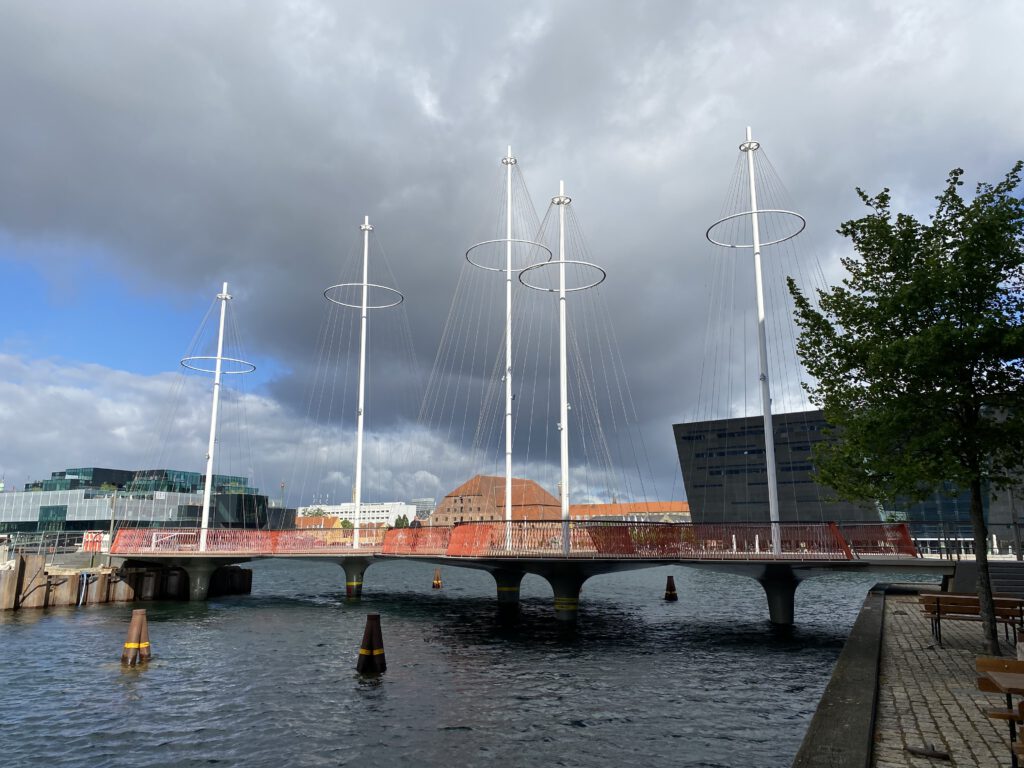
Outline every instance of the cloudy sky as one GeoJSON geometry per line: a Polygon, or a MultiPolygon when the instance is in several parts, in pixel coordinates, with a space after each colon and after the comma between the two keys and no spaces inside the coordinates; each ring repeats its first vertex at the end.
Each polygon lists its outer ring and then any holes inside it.
{"type": "MultiPolygon", "coordinates": [[[[696,413],[714,252],[703,236],[723,207],[746,126],[751,125],[797,210],[809,220],[800,246],[831,277],[847,245],[834,232],[840,222],[862,213],[853,188],[893,188],[895,207],[925,215],[951,167],[965,167],[969,182],[999,179],[1024,152],[1024,99],[1015,79],[1024,15],[1015,2],[605,2],[601,0],[550,2],[61,2],[0,2],[0,467],[9,487],[69,466],[138,466],[158,461],[185,469],[203,468],[208,381],[180,378],[177,364],[223,280],[230,282],[247,355],[260,369],[243,397],[249,456],[232,465],[270,487],[285,482],[296,489],[290,503],[308,501],[310,454],[350,483],[351,448],[309,404],[325,307],[321,291],[337,277],[368,214],[406,298],[402,314],[413,380],[429,378],[470,244],[488,234],[506,145],[511,144],[540,216],[563,178],[594,258],[609,272],[601,294],[615,330],[648,460],[662,499],[682,494],[670,425],[696,413]],[[184,405],[169,419],[167,394],[181,391],[184,405]]],[[[475,470],[468,450],[433,425],[377,417],[368,479],[378,497],[440,496],[475,470]]]]}

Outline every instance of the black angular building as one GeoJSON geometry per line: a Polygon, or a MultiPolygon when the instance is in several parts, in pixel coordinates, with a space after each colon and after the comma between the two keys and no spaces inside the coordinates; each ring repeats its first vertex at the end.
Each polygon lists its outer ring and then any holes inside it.
{"type": "MultiPolygon", "coordinates": [[[[757,416],[674,424],[675,440],[692,517],[694,523],[737,522],[769,522],[769,512],[763,417],[757,416]]],[[[785,522],[879,522],[879,510],[873,505],[860,505],[837,500],[833,491],[814,480],[811,452],[814,445],[827,438],[823,431],[827,426],[821,410],[774,414],[772,418],[777,474],[780,521],[785,522]]]]}

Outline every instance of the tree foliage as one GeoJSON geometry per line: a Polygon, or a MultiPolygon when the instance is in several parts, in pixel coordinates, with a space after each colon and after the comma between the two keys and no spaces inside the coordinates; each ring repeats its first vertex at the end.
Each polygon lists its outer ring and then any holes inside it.
{"type": "Polygon", "coordinates": [[[788,279],[801,332],[797,350],[815,382],[807,387],[813,403],[823,408],[826,420],[837,428],[837,441],[821,444],[814,458],[822,481],[850,500],[917,499],[949,485],[972,494],[971,512],[980,569],[987,575],[982,494],[1010,486],[1024,461],[1024,203],[1016,194],[1023,165],[1018,162],[999,184],[980,184],[970,202],[961,197],[962,169],[951,171],[935,212],[926,223],[906,213],[892,214],[889,189],[873,196],[857,191],[870,213],[842,224],[838,232],[851,240],[856,253],[842,260],[849,275],[841,284],[819,293],[817,306],[788,279]]]}

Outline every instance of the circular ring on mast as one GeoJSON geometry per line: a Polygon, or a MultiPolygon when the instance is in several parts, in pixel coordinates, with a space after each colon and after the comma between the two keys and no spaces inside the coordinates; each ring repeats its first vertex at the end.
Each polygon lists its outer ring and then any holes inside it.
{"type": "MultiPolygon", "coordinates": [[[[233,364],[238,367],[234,369],[229,367],[225,368],[222,364],[221,374],[230,375],[238,375],[251,373],[256,370],[256,366],[250,362],[228,357],[220,357],[221,363],[228,363],[233,364]]],[[[202,361],[215,361],[219,358],[215,356],[188,356],[181,359],[180,363],[183,367],[200,372],[216,374],[216,367],[205,367],[201,364],[196,364],[202,361]]]]}
{"type": "Polygon", "coordinates": [[[533,259],[525,266],[514,268],[510,271],[519,273],[538,263],[549,263],[553,258],[553,254],[550,248],[538,242],[521,239],[509,238],[498,239],[482,241],[472,246],[466,251],[465,256],[468,262],[475,266],[489,271],[502,272],[506,271],[505,267],[497,267],[489,266],[479,261],[475,261],[472,255],[474,251],[485,247],[511,243],[526,246],[523,250],[531,251],[535,248],[547,253],[547,258],[540,261],[533,259]]]}
{"type": "MultiPolygon", "coordinates": [[[[405,297],[401,292],[393,288],[376,284],[366,283],[367,289],[377,289],[393,296],[389,302],[373,303],[367,303],[367,309],[383,309],[395,307],[403,302],[405,297]],[[392,298],[397,295],[397,299],[392,298]]],[[[332,303],[342,306],[362,310],[362,302],[356,303],[344,301],[339,298],[334,298],[329,294],[336,289],[355,288],[363,289],[364,283],[341,283],[329,287],[323,293],[324,297],[332,303]]]]}
{"type": "Polygon", "coordinates": [[[575,260],[558,261],[539,262],[528,267],[519,273],[519,281],[524,285],[535,290],[550,292],[558,292],[558,287],[553,288],[545,286],[533,284],[524,279],[529,272],[539,270],[545,267],[551,267],[559,265],[572,265],[596,271],[599,275],[592,282],[565,288],[566,293],[585,290],[598,286],[606,279],[607,274],[604,269],[590,262],[575,260]]]}
{"type": "MultiPolygon", "coordinates": [[[[793,238],[800,234],[806,228],[806,219],[800,214],[792,211],[781,209],[761,209],[756,212],[758,215],[765,214],[777,214],[783,217],[792,217],[798,220],[798,225],[795,230],[779,238],[761,243],[762,248],[784,242],[793,238]]],[[[749,211],[745,211],[721,218],[710,226],[705,233],[706,237],[711,243],[724,247],[745,249],[754,247],[752,243],[746,243],[736,244],[723,242],[715,239],[712,235],[714,229],[727,222],[745,216],[750,216],[755,212],[749,211]]]]}

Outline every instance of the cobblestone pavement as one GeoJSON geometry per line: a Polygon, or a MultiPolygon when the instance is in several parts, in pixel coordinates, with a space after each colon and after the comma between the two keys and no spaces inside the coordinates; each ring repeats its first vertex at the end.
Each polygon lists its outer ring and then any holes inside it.
{"type": "MultiPolygon", "coordinates": [[[[922,613],[916,596],[891,596],[886,597],[874,755],[874,768],[935,768],[939,766],[959,766],[963,768],[1010,766],[1009,736],[1006,722],[989,720],[984,713],[984,709],[1006,705],[998,694],[986,694],[976,690],[975,657],[984,655],[981,624],[974,622],[943,622],[943,646],[939,647],[932,637],[929,622],[922,613]],[[949,760],[912,755],[907,746],[948,753],[949,760]]],[[[1003,643],[1004,653],[1011,650],[1011,643],[1003,643]]]]}

